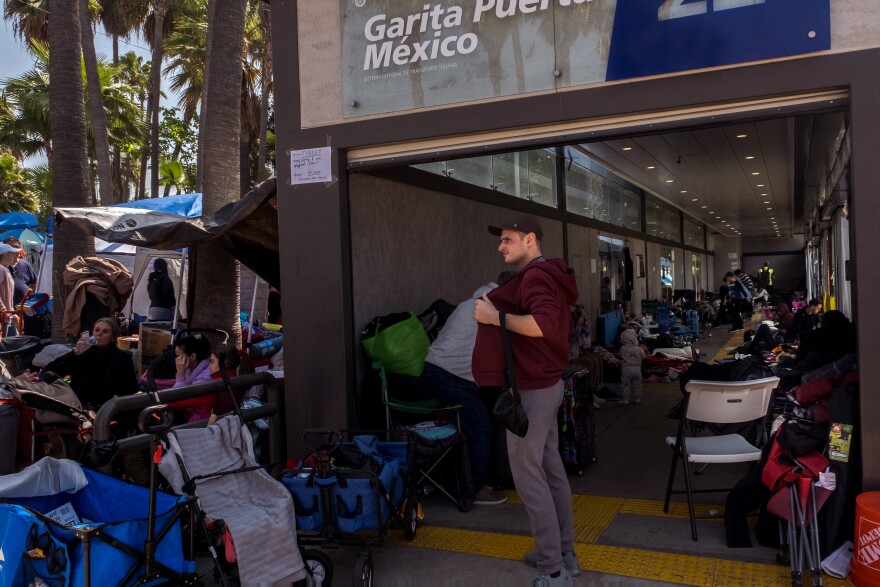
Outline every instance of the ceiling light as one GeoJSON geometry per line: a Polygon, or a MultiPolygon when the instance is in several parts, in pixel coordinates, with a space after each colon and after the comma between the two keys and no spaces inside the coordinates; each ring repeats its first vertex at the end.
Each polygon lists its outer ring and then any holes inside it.
{"type": "Polygon", "coordinates": [[[673,183],[674,180],[670,179],[666,180],[666,183],[673,183]]]}
{"type": "Polygon", "coordinates": [[[770,204],[770,201],[765,201],[762,203],[766,204],[770,204]]]}
{"type": "Polygon", "coordinates": [[[753,176],[757,176],[761,174],[758,172],[752,172],[751,175],[753,176]]]}
{"type": "Polygon", "coordinates": [[[756,157],[749,155],[751,156],[746,156],[745,159],[748,160],[752,160],[756,157]]]}
{"type": "Polygon", "coordinates": [[[761,193],[761,196],[765,197],[769,195],[766,193],[761,193]]]}
{"type": "Polygon", "coordinates": [[[764,187],[764,184],[757,184],[757,187],[764,187]]]}
{"type": "Polygon", "coordinates": [[[632,150],[632,147],[623,147],[622,151],[628,151],[632,150]]]}
{"type": "Polygon", "coordinates": [[[699,201],[698,200],[698,198],[694,198],[690,201],[695,202],[699,201]]]}
{"type": "Polygon", "coordinates": [[[705,205],[704,205],[700,208],[705,209],[708,207],[705,205]]]}
{"type": "Polygon", "coordinates": [[[656,168],[655,166],[651,165],[652,166],[647,166],[648,171],[649,170],[652,170],[656,168]]]}
{"type": "Polygon", "coordinates": [[[768,207],[766,208],[768,211],[772,210],[772,207],[768,207]]]}
{"type": "Polygon", "coordinates": [[[748,135],[746,134],[740,134],[736,135],[736,138],[743,139],[743,138],[747,138],[748,135]]]}
{"type": "Polygon", "coordinates": [[[682,190],[679,192],[683,194],[687,193],[687,190],[682,190]]]}

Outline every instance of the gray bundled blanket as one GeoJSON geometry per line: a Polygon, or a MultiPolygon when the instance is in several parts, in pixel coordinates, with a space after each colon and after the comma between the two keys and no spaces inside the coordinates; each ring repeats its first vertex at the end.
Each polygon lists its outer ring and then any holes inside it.
{"type": "MultiPolygon", "coordinates": [[[[196,492],[201,507],[210,518],[223,519],[232,535],[235,547],[241,585],[267,586],[282,580],[293,582],[305,577],[304,565],[296,541],[294,506],[291,495],[285,487],[262,469],[248,472],[211,477],[196,481],[196,492]]],[[[178,493],[182,493],[183,479],[177,460],[172,452],[181,456],[189,476],[209,475],[255,465],[251,435],[236,416],[227,416],[204,429],[180,429],[169,435],[170,452],[163,457],[159,469],[178,493]]]]}

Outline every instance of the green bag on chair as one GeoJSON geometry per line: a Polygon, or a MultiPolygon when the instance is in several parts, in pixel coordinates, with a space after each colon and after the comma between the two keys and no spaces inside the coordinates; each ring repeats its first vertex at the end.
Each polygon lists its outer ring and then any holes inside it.
{"type": "Polygon", "coordinates": [[[374,318],[360,335],[363,347],[371,361],[380,361],[387,372],[417,377],[421,375],[430,341],[421,323],[413,312],[402,312],[374,318]]]}

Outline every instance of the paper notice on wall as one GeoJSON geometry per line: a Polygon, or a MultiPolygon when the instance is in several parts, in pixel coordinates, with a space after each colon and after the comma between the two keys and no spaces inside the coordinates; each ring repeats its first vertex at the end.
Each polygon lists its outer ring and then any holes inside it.
{"type": "Polygon", "coordinates": [[[595,274],[597,271],[597,264],[596,259],[591,259],[590,262],[591,269],[591,273],[595,274]]]}
{"type": "Polygon", "coordinates": [[[307,149],[290,151],[291,163],[291,183],[294,185],[312,183],[324,183],[333,181],[331,163],[332,154],[329,147],[307,149]]]}

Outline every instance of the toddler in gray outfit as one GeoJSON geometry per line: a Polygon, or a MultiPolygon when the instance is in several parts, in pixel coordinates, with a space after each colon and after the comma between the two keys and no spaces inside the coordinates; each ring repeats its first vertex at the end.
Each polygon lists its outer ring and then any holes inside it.
{"type": "Polygon", "coordinates": [[[626,405],[632,403],[637,405],[641,403],[642,391],[642,375],[641,370],[642,362],[645,357],[644,350],[638,345],[638,338],[634,330],[627,328],[621,334],[621,343],[620,354],[622,362],[621,379],[623,400],[619,404],[626,405]]]}

